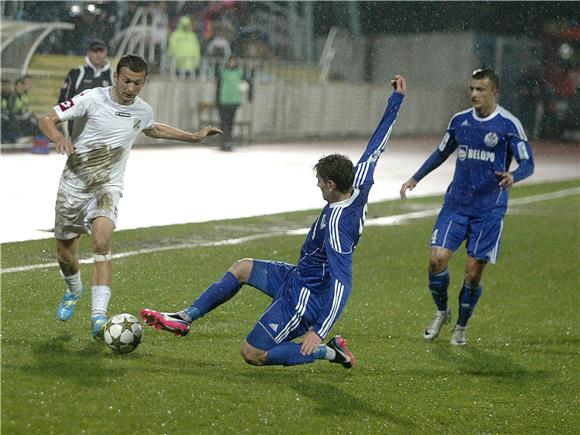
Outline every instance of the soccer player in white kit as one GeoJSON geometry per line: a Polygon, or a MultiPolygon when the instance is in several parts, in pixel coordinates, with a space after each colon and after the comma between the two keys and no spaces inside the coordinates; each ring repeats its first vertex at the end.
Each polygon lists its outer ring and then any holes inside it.
{"type": "Polygon", "coordinates": [[[111,292],[112,277],[111,240],[116,223],[118,203],[122,195],[124,172],[131,148],[140,131],[153,138],[178,140],[188,142],[198,142],[210,135],[221,134],[221,130],[210,126],[194,133],[187,132],[155,121],[152,107],[138,96],[145,83],[148,72],[148,65],[140,56],[126,55],[120,59],[116,69],[115,84],[110,87],[87,90],[74,97],[55,106],[51,112],[40,120],[39,125],[42,132],[54,143],[59,154],[67,154],[68,158],[61,177],[55,209],[55,233],[58,263],[67,289],[57,308],[57,317],[63,321],[68,320],[74,313],[83,290],[77,253],[80,237],[84,233],[90,233],[92,238],[93,265],[92,274],[92,308],[91,323],[92,333],[95,338],[101,338],[106,321],[106,314],[111,292]],[[67,140],[56,127],[58,123],[74,119],[85,125],[77,136],[67,140]]]}

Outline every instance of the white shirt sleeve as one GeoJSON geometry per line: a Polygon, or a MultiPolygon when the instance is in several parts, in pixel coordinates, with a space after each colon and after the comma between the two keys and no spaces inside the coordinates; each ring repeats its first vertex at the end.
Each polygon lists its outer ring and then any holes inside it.
{"type": "Polygon", "coordinates": [[[60,120],[65,121],[82,117],[87,114],[94,103],[94,93],[87,90],[69,100],[63,101],[53,108],[60,120]]]}

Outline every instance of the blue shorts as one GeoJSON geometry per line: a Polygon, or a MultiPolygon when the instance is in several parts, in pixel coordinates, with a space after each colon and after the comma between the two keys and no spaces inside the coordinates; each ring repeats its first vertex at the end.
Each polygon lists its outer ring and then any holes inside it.
{"type": "Polygon", "coordinates": [[[298,288],[295,281],[295,274],[296,266],[280,262],[257,260],[253,260],[253,265],[248,284],[268,295],[274,300],[260,318],[246,338],[249,344],[261,350],[267,351],[283,342],[292,340],[305,334],[308,330],[309,326],[304,317],[310,298],[310,292],[306,287],[298,288]],[[299,295],[296,302],[295,294],[299,295]]]}
{"type": "Polygon", "coordinates": [[[467,240],[466,246],[467,254],[471,257],[494,264],[496,263],[500,247],[500,242],[503,226],[503,212],[492,211],[476,216],[471,216],[460,214],[445,207],[443,207],[435,223],[430,241],[430,246],[445,248],[455,252],[464,241],[467,240]]]}

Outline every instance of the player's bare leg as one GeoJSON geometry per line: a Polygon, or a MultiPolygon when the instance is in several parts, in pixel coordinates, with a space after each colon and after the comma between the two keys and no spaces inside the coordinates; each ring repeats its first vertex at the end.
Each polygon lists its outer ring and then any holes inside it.
{"type": "Polygon", "coordinates": [[[441,329],[444,324],[449,322],[451,318],[451,312],[448,306],[448,298],[447,291],[449,284],[449,275],[447,266],[453,254],[451,250],[439,247],[432,247],[430,251],[429,262],[429,287],[434,301],[437,307],[436,313],[424,332],[424,339],[429,340],[433,340],[438,336],[441,329]]]}
{"type": "Polygon", "coordinates": [[[106,322],[106,314],[111,293],[112,275],[111,244],[112,235],[115,227],[113,221],[106,217],[96,217],[92,223],[92,250],[94,260],[92,274],[92,313],[91,320],[93,337],[100,338],[106,322]]]}
{"type": "Polygon", "coordinates": [[[245,361],[249,364],[257,366],[261,366],[266,365],[267,361],[267,352],[262,350],[258,349],[250,344],[245,340],[241,349],[241,354],[245,361]]]}
{"type": "Polygon", "coordinates": [[[64,240],[56,239],[57,258],[62,276],[67,285],[67,289],[60,302],[57,308],[57,316],[60,320],[65,321],[69,319],[75,312],[77,303],[82,294],[82,285],[80,275],[80,267],[77,255],[80,237],[78,236],[72,239],[64,240]]]}

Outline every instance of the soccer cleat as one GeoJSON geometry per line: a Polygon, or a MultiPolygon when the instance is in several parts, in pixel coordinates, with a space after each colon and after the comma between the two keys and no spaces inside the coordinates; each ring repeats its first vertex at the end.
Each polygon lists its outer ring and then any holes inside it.
{"type": "Polygon", "coordinates": [[[440,311],[438,310],[428,326],[427,327],[424,332],[424,340],[431,340],[435,339],[438,335],[441,329],[444,324],[450,322],[451,318],[451,312],[449,308],[445,311],[440,311]]]}
{"type": "Polygon", "coordinates": [[[66,291],[61,300],[57,308],[57,316],[59,320],[64,321],[68,320],[75,312],[77,303],[81,296],[82,292],[78,293],[78,294],[66,291]]]}
{"type": "Polygon", "coordinates": [[[181,317],[174,313],[168,313],[160,312],[150,309],[142,309],[140,312],[140,316],[146,324],[154,328],[168,331],[180,337],[186,336],[188,334],[190,327],[190,323],[182,319],[181,317]]]}
{"type": "Polygon", "coordinates": [[[91,326],[93,338],[102,340],[107,320],[105,316],[99,314],[91,315],[91,326]]]}
{"type": "Polygon", "coordinates": [[[467,344],[466,333],[466,327],[456,324],[453,329],[452,332],[450,343],[453,345],[459,346],[463,346],[467,344]]]}
{"type": "Polygon", "coordinates": [[[341,364],[345,368],[349,369],[354,367],[356,363],[356,360],[353,354],[346,347],[346,341],[339,335],[332,338],[326,345],[335,351],[336,355],[334,359],[329,362],[341,364]]]}

